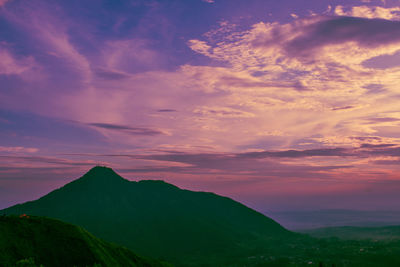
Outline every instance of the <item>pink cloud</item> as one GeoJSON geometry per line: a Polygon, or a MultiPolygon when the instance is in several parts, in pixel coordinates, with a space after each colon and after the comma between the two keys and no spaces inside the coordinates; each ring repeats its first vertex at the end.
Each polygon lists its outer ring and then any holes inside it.
{"type": "Polygon", "coordinates": [[[11,0],[0,0],[0,7],[5,5],[6,3],[10,1],[11,0]]]}
{"type": "Polygon", "coordinates": [[[60,8],[56,5],[52,6],[48,6],[41,4],[28,3],[23,5],[18,9],[18,13],[12,10],[8,10],[4,11],[4,17],[11,23],[20,27],[25,33],[30,38],[40,42],[43,48],[46,53],[62,60],[64,64],[68,65],[72,69],[79,73],[85,83],[90,82],[92,77],[92,73],[89,60],[79,50],[71,40],[68,31],[74,27],[78,27],[73,20],[67,19],[60,8]]]}
{"type": "Polygon", "coordinates": [[[35,153],[39,151],[39,149],[37,148],[21,147],[22,146],[14,147],[8,147],[0,146],[0,152],[4,152],[19,153],[35,153]]]}
{"type": "Polygon", "coordinates": [[[140,39],[130,39],[126,40],[119,40],[106,42],[103,48],[103,57],[104,63],[106,67],[112,70],[116,70],[121,71],[128,73],[133,73],[145,71],[149,69],[152,69],[163,64],[163,56],[157,52],[149,48],[150,43],[146,40],[140,39]]]}
{"type": "Polygon", "coordinates": [[[36,63],[33,57],[29,56],[25,57],[19,57],[15,56],[4,44],[0,46],[0,75],[19,75],[30,70],[36,66],[36,63]]]}

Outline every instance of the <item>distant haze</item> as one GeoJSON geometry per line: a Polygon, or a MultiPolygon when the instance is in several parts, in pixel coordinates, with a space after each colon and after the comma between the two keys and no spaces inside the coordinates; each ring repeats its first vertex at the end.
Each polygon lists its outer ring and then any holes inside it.
{"type": "Polygon", "coordinates": [[[310,211],[276,211],[274,212],[268,211],[263,214],[275,220],[285,227],[291,230],[301,230],[325,227],[350,226],[369,227],[375,227],[393,225],[400,225],[400,211],[369,211],[347,210],[314,210],[310,211]]]}

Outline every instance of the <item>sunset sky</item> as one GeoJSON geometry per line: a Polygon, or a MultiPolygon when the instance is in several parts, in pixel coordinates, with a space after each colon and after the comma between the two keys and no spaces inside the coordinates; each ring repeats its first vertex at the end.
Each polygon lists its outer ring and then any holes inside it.
{"type": "Polygon", "coordinates": [[[321,0],[296,1],[292,0],[140,0],[136,1],[96,0],[43,1],[31,0],[0,0],[0,208],[36,198],[80,176],[97,164],[109,166],[129,180],[162,179],[186,189],[210,191],[231,197],[259,210],[282,210],[335,208],[358,209],[397,209],[400,197],[400,0],[329,1],[321,0]]]}

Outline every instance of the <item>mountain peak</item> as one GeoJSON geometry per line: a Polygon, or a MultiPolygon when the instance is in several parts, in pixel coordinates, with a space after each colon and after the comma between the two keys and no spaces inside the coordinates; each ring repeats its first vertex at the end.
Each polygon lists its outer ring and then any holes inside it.
{"type": "Polygon", "coordinates": [[[90,174],[94,175],[105,174],[112,174],[117,175],[117,174],[112,168],[105,166],[96,165],[96,166],[90,169],[85,175],[90,174]]]}
{"type": "Polygon", "coordinates": [[[107,181],[126,180],[119,175],[111,168],[104,166],[99,166],[99,165],[92,168],[82,177],[78,180],[84,179],[82,180],[92,180],[97,182],[101,182],[101,181],[105,182],[107,181]]]}

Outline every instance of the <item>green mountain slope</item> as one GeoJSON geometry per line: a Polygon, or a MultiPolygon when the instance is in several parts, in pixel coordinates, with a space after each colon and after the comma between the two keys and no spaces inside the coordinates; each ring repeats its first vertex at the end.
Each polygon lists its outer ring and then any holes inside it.
{"type": "Polygon", "coordinates": [[[148,181],[132,182],[122,178],[111,169],[104,167],[95,167],[82,177],[62,187],[35,201],[29,202],[11,207],[0,212],[7,214],[19,214],[23,213],[56,218],[81,226],[98,236],[106,240],[121,244],[142,255],[161,258],[178,262],[185,258],[192,258],[216,255],[236,255],[238,251],[244,251],[249,249],[249,244],[255,244],[260,241],[271,240],[279,240],[297,235],[288,231],[271,219],[231,199],[211,193],[199,192],[184,190],[162,181],[148,181]]]}
{"type": "Polygon", "coordinates": [[[97,238],[82,228],[58,220],[40,217],[30,216],[21,217],[13,216],[0,216],[0,266],[15,266],[16,261],[32,258],[37,265],[41,264],[46,267],[84,266],[108,266],[112,267],[123,266],[168,266],[162,263],[143,258],[136,255],[128,249],[106,242],[97,238]]]}

